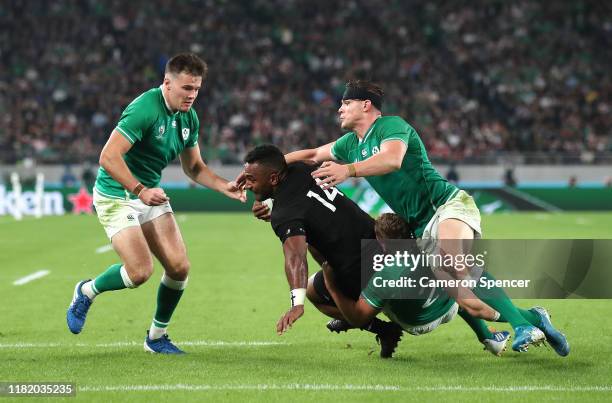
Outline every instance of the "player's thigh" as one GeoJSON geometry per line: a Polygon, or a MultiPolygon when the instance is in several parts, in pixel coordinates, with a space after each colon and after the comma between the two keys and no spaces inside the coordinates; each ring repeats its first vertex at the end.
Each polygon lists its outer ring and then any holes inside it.
{"type": "Polygon", "coordinates": [[[471,250],[474,237],[474,231],[468,224],[458,219],[452,218],[441,221],[438,225],[438,237],[436,242],[438,247],[444,254],[455,255],[463,254],[467,253],[471,250]]]}
{"type": "Polygon", "coordinates": [[[173,213],[165,213],[152,220],[144,223],[141,226],[145,237],[150,249],[160,262],[168,274],[175,280],[183,280],[186,276],[189,269],[189,263],[187,256],[186,247],[175,219],[173,213]]]}
{"type": "Polygon", "coordinates": [[[151,275],[153,268],[153,261],[146,239],[140,226],[131,226],[121,230],[114,235],[111,240],[114,249],[121,259],[131,280],[136,284],[140,284],[145,281],[151,275]]]}
{"type": "Polygon", "coordinates": [[[322,272],[320,271],[309,277],[307,285],[307,292],[306,294],[309,301],[315,305],[328,303],[329,301],[324,299],[319,293],[319,291],[315,287],[314,283],[317,276],[319,272],[322,277],[322,272]]]}
{"type": "Polygon", "coordinates": [[[453,218],[448,218],[441,221],[438,225],[438,239],[474,239],[474,230],[465,222],[459,219],[453,218]]]}

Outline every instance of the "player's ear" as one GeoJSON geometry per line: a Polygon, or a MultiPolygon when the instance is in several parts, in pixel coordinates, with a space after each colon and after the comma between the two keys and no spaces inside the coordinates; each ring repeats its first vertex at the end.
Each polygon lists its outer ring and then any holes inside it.
{"type": "Polygon", "coordinates": [[[269,177],[269,181],[272,186],[277,186],[279,182],[279,173],[277,172],[272,172],[269,177]]]}

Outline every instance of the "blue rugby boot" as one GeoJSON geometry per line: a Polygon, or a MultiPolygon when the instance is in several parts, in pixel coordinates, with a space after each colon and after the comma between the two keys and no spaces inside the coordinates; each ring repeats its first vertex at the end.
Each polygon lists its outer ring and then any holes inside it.
{"type": "Polygon", "coordinates": [[[529,310],[540,317],[540,324],[538,327],[545,335],[548,342],[558,355],[564,357],[568,355],[570,351],[570,346],[565,335],[555,328],[551,323],[550,316],[545,308],[541,307],[534,307],[529,310]]]}
{"type": "Polygon", "coordinates": [[[149,333],[147,330],[147,337],[145,338],[144,347],[145,351],[153,353],[168,354],[185,354],[185,352],[181,350],[175,345],[172,343],[167,334],[165,334],[161,337],[157,339],[149,339],[149,333]]]}
{"type": "Polygon", "coordinates": [[[66,317],[68,326],[70,331],[75,334],[79,334],[83,329],[88,311],[92,303],[91,299],[82,293],[82,285],[91,280],[84,280],[76,284],[75,288],[73,298],[67,311],[67,315],[66,317]]]}
{"type": "Polygon", "coordinates": [[[520,326],[515,329],[515,339],[512,345],[512,350],[519,352],[527,352],[529,346],[534,345],[538,346],[542,344],[547,340],[543,332],[538,328],[534,326],[530,325],[528,326],[520,326]]]}

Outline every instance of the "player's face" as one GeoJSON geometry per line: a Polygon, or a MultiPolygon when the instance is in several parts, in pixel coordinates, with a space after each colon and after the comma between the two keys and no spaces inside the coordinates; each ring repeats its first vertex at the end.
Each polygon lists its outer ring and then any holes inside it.
{"type": "Polygon", "coordinates": [[[345,130],[352,130],[356,125],[364,116],[364,111],[365,101],[361,100],[356,100],[349,99],[345,100],[342,100],[340,108],[338,109],[340,124],[341,128],[345,130]]]}
{"type": "Polygon", "coordinates": [[[167,74],[164,80],[164,86],[166,86],[168,97],[167,101],[171,109],[174,111],[188,112],[193,104],[198,94],[202,84],[202,76],[194,76],[184,72],[179,73],[181,74],[167,74]]]}
{"type": "Polygon", "coordinates": [[[256,162],[251,164],[245,164],[245,188],[253,193],[257,201],[262,201],[272,197],[275,172],[271,172],[268,168],[261,166],[256,162]]]}

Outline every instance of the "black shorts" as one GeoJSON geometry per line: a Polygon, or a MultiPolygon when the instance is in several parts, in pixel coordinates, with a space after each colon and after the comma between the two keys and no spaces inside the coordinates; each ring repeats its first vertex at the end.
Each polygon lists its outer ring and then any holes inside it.
{"type": "MultiPolygon", "coordinates": [[[[360,278],[351,279],[347,279],[339,275],[335,280],[336,286],[341,293],[357,302],[361,293],[360,278]]],[[[334,301],[326,287],[324,279],[323,272],[320,270],[314,275],[313,284],[314,289],[325,305],[336,306],[334,301]]]]}

